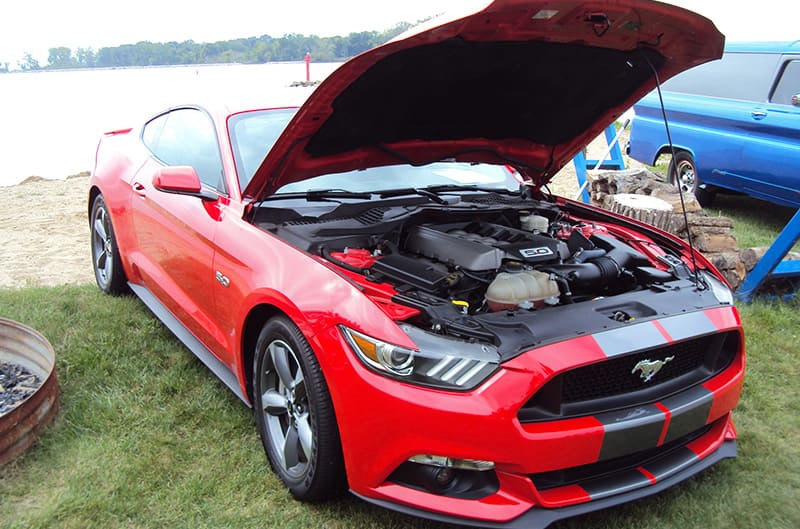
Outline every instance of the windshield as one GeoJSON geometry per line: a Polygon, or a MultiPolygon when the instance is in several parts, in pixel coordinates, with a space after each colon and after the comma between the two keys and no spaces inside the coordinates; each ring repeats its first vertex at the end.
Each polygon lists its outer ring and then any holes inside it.
{"type": "Polygon", "coordinates": [[[246,112],[232,116],[229,120],[229,131],[240,188],[244,190],[265,157],[296,112],[297,108],[269,110],[246,112]]]}
{"type": "Polygon", "coordinates": [[[370,168],[359,170],[324,175],[285,185],[278,189],[276,194],[294,193],[321,190],[339,190],[353,192],[365,192],[388,191],[393,189],[422,188],[433,186],[479,186],[513,191],[519,188],[520,182],[515,178],[515,174],[506,166],[483,164],[447,162],[438,162],[423,166],[397,165],[370,168]]]}
{"type": "MultiPolygon", "coordinates": [[[[520,183],[514,172],[505,166],[473,163],[438,162],[423,166],[397,165],[370,168],[339,173],[332,173],[285,185],[277,190],[276,194],[283,194],[322,190],[337,190],[353,192],[371,192],[410,188],[423,188],[433,186],[475,186],[513,191],[518,189],[520,183]]],[[[244,189],[297,110],[296,108],[244,112],[229,118],[229,131],[240,188],[244,189]]]]}

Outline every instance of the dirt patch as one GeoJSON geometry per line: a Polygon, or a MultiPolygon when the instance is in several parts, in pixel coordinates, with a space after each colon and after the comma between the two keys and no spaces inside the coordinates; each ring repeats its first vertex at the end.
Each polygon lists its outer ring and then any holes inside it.
{"type": "Polygon", "coordinates": [[[19,185],[2,188],[3,206],[0,210],[0,239],[3,243],[0,247],[0,288],[18,288],[30,286],[50,286],[64,284],[83,284],[92,282],[94,278],[91,265],[87,211],[88,175],[79,175],[65,180],[50,180],[30,179],[19,185]]]}

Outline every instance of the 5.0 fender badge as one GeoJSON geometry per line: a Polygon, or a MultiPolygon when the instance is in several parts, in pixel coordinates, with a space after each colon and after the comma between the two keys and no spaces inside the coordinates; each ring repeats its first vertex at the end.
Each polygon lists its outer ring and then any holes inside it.
{"type": "Polygon", "coordinates": [[[631,373],[634,374],[638,371],[641,371],[640,377],[645,382],[649,382],[658,371],[660,371],[663,366],[674,359],[674,355],[661,360],[652,361],[648,359],[638,362],[633,369],[631,373]]]}

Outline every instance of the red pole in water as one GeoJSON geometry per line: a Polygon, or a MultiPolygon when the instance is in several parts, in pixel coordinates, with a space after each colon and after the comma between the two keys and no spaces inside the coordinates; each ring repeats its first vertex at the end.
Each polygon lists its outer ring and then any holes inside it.
{"type": "Polygon", "coordinates": [[[306,67],[306,81],[310,83],[310,67],[311,57],[310,52],[306,54],[304,59],[306,67]]]}

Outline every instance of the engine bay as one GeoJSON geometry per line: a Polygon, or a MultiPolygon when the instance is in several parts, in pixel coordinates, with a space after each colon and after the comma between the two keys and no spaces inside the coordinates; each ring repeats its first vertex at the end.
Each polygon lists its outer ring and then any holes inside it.
{"type": "Polygon", "coordinates": [[[512,353],[523,347],[584,332],[594,332],[645,317],[672,312],[683,304],[717,304],[716,300],[700,288],[679,246],[659,241],[599,213],[582,218],[566,204],[487,193],[449,197],[445,204],[433,204],[418,197],[365,202],[303,203],[284,208],[260,207],[256,213],[256,224],[299,249],[322,259],[360,287],[393,317],[429,331],[474,341],[490,342],[512,353]],[[692,301],[681,298],[692,293],[692,301]]]}

